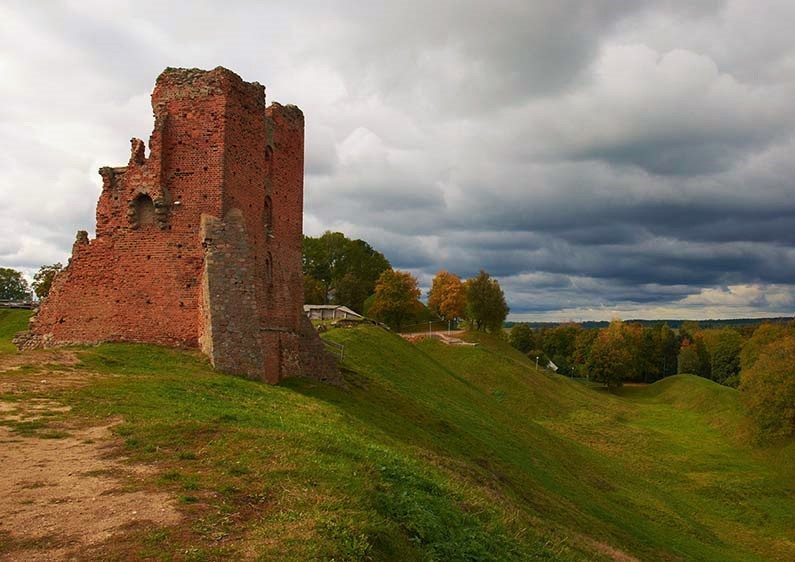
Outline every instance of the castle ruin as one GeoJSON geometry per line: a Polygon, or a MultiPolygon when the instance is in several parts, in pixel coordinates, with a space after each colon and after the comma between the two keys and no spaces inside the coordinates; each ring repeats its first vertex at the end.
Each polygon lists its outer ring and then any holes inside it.
{"type": "Polygon", "coordinates": [[[155,120],[147,157],[143,140],[133,139],[128,166],[100,168],[103,183],[96,214],[96,238],[90,241],[85,231],[78,232],[68,267],[56,277],[50,293],[31,322],[30,331],[17,340],[21,348],[114,341],[141,342],[201,349],[217,369],[277,384],[285,376],[304,375],[325,379],[336,377],[336,366],[303,311],[302,240],[304,146],[304,116],[296,106],[266,105],[264,86],[247,82],[221,66],[210,71],[168,68],[157,79],[152,99],[155,120]]]}

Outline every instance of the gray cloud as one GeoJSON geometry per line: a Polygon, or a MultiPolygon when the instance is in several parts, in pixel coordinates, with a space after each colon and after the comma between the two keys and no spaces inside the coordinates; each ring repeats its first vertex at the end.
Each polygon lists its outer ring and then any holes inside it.
{"type": "Polygon", "coordinates": [[[166,66],[227,67],[267,85],[269,99],[301,105],[307,117],[306,230],[314,235],[330,227],[367,239],[399,267],[412,270],[427,287],[434,272],[445,267],[467,277],[483,267],[501,278],[514,313],[539,318],[684,315],[745,315],[792,312],[795,271],[795,108],[795,47],[790,24],[795,13],[792,2],[740,0],[693,2],[666,0],[532,3],[508,0],[495,2],[296,2],[274,6],[253,2],[216,3],[94,2],[41,4],[11,1],[0,7],[0,198],[0,265],[31,269],[67,257],[76,229],[91,227],[100,183],[96,168],[126,162],[130,136],[148,137],[152,123],[148,97],[157,74],[166,66]]]}

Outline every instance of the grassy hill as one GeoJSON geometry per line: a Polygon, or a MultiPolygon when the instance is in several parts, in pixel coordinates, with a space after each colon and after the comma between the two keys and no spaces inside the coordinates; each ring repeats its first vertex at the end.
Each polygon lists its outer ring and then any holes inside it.
{"type": "MultiPolygon", "coordinates": [[[[774,450],[755,450],[743,444],[741,416],[736,391],[690,376],[671,377],[648,387],[630,387],[615,396],[541,370],[502,341],[475,334],[478,347],[449,347],[430,340],[414,345],[376,327],[331,330],[323,336],[345,346],[346,388],[337,388],[297,378],[275,388],[214,372],[199,354],[148,346],[110,344],[79,350],[80,364],[56,368],[64,372],[88,375],[85,384],[34,393],[71,406],[73,410],[51,416],[48,426],[121,420],[114,428],[130,461],[153,463],[159,471],[142,485],[176,493],[187,516],[183,525],[164,529],[140,527],[102,547],[105,558],[206,559],[229,557],[268,560],[559,560],[604,559],[789,560],[795,558],[795,449],[792,445],[774,450]]],[[[36,365],[34,353],[19,373],[55,368],[36,365]]],[[[33,396],[28,392],[3,393],[0,400],[20,400],[33,396]]],[[[11,319],[0,316],[0,335],[7,336],[11,319]]],[[[18,375],[13,371],[0,375],[2,381],[18,375]]]]}
{"type": "Polygon", "coordinates": [[[0,309],[0,353],[11,353],[16,351],[15,346],[10,342],[16,333],[27,329],[29,319],[31,311],[22,309],[0,309]]]}

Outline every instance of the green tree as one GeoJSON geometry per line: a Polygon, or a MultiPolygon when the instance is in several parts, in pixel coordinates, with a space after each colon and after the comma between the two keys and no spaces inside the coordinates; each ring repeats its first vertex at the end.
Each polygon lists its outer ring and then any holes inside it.
{"type": "Polygon", "coordinates": [[[751,419],[754,423],[758,437],[762,440],[790,437],[795,435],[795,336],[789,335],[766,345],[762,348],[758,358],[750,368],[742,370],[740,388],[741,398],[751,419]]]}
{"type": "MultiPolygon", "coordinates": [[[[682,325],[688,324],[688,328],[680,328],[680,352],[685,343],[692,345],[698,358],[697,363],[693,363],[691,357],[686,360],[690,362],[687,367],[695,369],[687,373],[707,378],[711,378],[711,358],[705,338],[713,338],[709,330],[700,330],[697,323],[691,322],[687,322],[682,325]]],[[[683,373],[679,368],[676,372],[683,373]]]]}
{"type": "Polygon", "coordinates": [[[657,327],[640,327],[640,353],[637,362],[640,368],[637,372],[637,378],[647,382],[659,380],[662,376],[662,348],[660,344],[657,327]]]}
{"type": "Polygon", "coordinates": [[[538,368],[546,368],[549,361],[549,359],[541,348],[534,348],[527,352],[526,354],[531,361],[537,362],[538,368]]]}
{"type": "Polygon", "coordinates": [[[466,317],[477,330],[487,330],[493,332],[500,331],[509,311],[503,292],[497,280],[492,277],[482,269],[479,274],[466,282],[466,298],[467,302],[466,317]]]}
{"type": "Polygon", "coordinates": [[[375,297],[369,311],[371,315],[396,329],[400,330],[407,320],[416,314],[418,300],[421,294],[415,277],[407,272],[389,269],[381,274],[376,284],[375,291],[375,297]]]}
{"type": "Polygon", "coordinates": [[[567,323],[544,329],[540,333],[541,347],[549,358],[561,368],[560,371],[567,371],[573,361],[573,357],[577,335],[582,331],[582,327],[573,323],[567,323]]]}
{"type": "Polygon", "coordinates": [[[595,329],[583,329],[576,336],[571,362],[573,372],[578,376],[587,376],[587,365],[590,355],[591,349],[596,338],[598,337],[599,331],[595,329]]]}
{"type": "Polygon", "coordinates": [[[351,272],[348,272],[335,282],[334,303],[346,306],[363,314],[364,302],[374,289],[374,285],[362,278],[351,272]]]}
{"type": "Polygon", "coordinates": [[[611,392],[623,384],[623,380],[629,376],[632,368],[632,356],[627,348],[624,323],[619,320],[613,320],[607,328],[600,330],[592,346],[587,366],[590,378],[595,381],[604,383],[611,392]]]}
{"type": "Polygon", "coordinates": [[[327,232],[319,237],[305,236],[303,240],[303,273],[323,284],[323,302],[345,305],[358,312],[363,312],[365,299],[373,293],[376,281],[383,272],[391,267],[387,259],[363,240],[349,240],[344,234],[337,232],[327,232]]]}
{"type": "Polygon", "coordinates": [[[659,359],[662,363],[660,366],[661,377],[673,375],[677,373],[677,359],[679,344],[675,333],[667,324],[663,324],[658,327],[657,335],[656,335],[660,351],[659,359]]]}
{"type": "Polygon", "coordinates": [[[740,363],[740,352],[742,344],[742,338],[740,334],[734,330],[730,329],[720,330],[719,336],[713,345],[710,351],[711,359],[711,378],[717,382],[730,386],[736,387],[739,383],[740,363]]]}
{"type": "MultiPolygon", "coordinates": [[[[384,255],[374,249],[367,242],[358,239],[348,241],[342,258],[337,276],[339,281],[347,275],[353,275],[366,289],[364,297],[360,297],[361,291],[356,298],[358,301],[350,303],[361,313],[362,304],[366,297],[373,293],[376,281],[383,272],[391,268],[391,264],[384,255]]],[[[340,301],[338,304],[347,304],[340,301]]]]}
{"type": "Polygon", "coordinates": [[[520,323],[514,325],[511,329],[509,339],[510,344],[515,348],[525,354],[529,353],[533,349],[535,348],[535,338],[532,330],[528,324],[524,323],[520,323]]]}
{"type": "Polygon", "coordinates": [[[466,291],[464,285],[458,276],[449,272],[442,270],[437,273],[432,282],[432,286],[428,295],[428,307],[439,316],[445,320],[457,320],[464,316],[466,308],[466,291]]]}
{"type": "Polygon", "coordinates": [[[697,334],[698,334],[702,331],[699,322],[695,321],[685,321],[681,323],[679,330],[679,334],[682,339],[688,338],[690,341],[694,341],[697,334]]]}
{"type": "Polygon", "coordinates": [[[699,370],[697,375],[706,378],[711,378],[711,358],[708,350],[703,338],[699,335],[697,335],[694,342],[699,359],[699,370]]]}
{"type": "Polygon", "coordinates": [[[637,381],[645,380],[646,373],[654,370],[655,356],[655,351],[652,340],[649,336],[651,332],[638,324],[631,324],[623,323],[623,333],[624,345],[631,358],[630,363],[630,367],[624,378],[637,381]]]}
{"type": "Polygon", "coordinates": [[[566,323],[540,330],[537,337],[544,352],[558,367],[558,373],[565,374],[571,374],[574,367],[574,355],[577,336],[584,330],[580,325],[573,323],[566,323]]]}
{"type": "Polygon", "coordinates": [[[32,287],[37,297],[41,300],[47,297],[50,291],[53,281],[58,273],[62,271],[63,265],[59,262],[51,265],[41,266],[39,270],[34,276],[32,287]]]}
{"type": "Polygon", "coordinates": [[[304,274],[304,300],[305,304],[314,304],[318,305],[327,304],[326,298],[327,298],[326,286],[320,281],[309,275],[304,274]]]}
{"type": "Polygon", "coordinates": [[[0,268],[0,300],[10,300],[17,301],[29,299],[29,288],[27,282],[19,271],[8,268],[0,268]]]}
{"type": "Polygon", "coordinates": [[[678,357],[678,373],[683,374],[698,374],[701,364],[701,360],[699,356],[695,345],[687,339],[683,341],[678,357]]]}

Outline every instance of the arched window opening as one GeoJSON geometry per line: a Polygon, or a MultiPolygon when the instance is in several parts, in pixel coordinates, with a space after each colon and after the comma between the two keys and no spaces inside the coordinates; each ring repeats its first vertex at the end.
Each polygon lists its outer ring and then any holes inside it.
{"type": "Polygon", "coordinates": [[[141,194],[134,200],[135,223],[137,226],[142,227],[149,225],[153,225],[155,222],[156,216],[154,204],[152,198],[146,194],[141,194]]]}
{"type": "Polygon", "coordinates": [[[273,235],[273,216],[272,201],[270,196],[266,196],[264,203],[264,226],[266,234],[270,237],[274,236],[273,235]]]}
{"type": "Polygon", "coordinates": [[[273,284],[273,261],[272,256],[270,252],[267,252],[265,259],[265,276],[266,284],[269,286],[273,284]]]}

